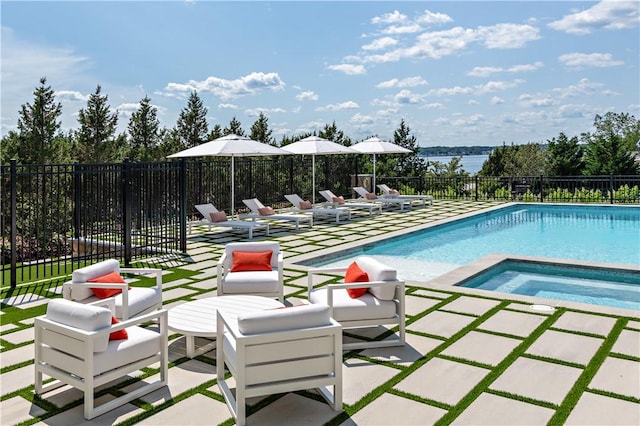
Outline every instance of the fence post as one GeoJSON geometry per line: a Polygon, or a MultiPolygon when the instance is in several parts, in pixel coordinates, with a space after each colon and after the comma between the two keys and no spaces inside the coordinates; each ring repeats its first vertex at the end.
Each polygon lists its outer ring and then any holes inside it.
{"type": "Polygon", "coordinates": [[[540,177],[540,202],[543,203],[544,201],[544,185],[543,178],[544,180],[544,175],[541,174],[540,177]]]}
{"type": "Polygon", "coordinates": [[[610,197],[610,204],[614,204],[614,175],[612,174],[610,174],[610,187],[609,191],[610,197]]]}
{"type": "Polygon", "coordinates": [[[11,264],[10,275],[10,283],[11,289],[15,289],[17,285],[17,247],[16,243],[17,237],[17,159],[10,159],[10,210],[11,219],[10,230],[10,260],[11,264]]]}
{"type": "Polygon", "coordinates": [[[186,218],[187,214],[187,195],[186,191],[187,185],[186,158],[180,158],[179,181],[179,196],[180,238],[180,249],[182,253],[187,253],[187,222],[186,218]]]}
{"type": "Polygon", "coordinates": [[[131,175],[131,163],[128,157],[124,159],[122,166],[122,194],[123,216],[122,230],[123,230],[124,260],[125,266],[131,265],[132,255],[131,238],[132,222],[131,175]]]}
{"type": "Polygon", "coordinates": [[[477,202],[479,198],[479,188],[478,190],[479,184],[479,178],[477,174],[474,176],[475,182],[475,201],[477,202]]]}

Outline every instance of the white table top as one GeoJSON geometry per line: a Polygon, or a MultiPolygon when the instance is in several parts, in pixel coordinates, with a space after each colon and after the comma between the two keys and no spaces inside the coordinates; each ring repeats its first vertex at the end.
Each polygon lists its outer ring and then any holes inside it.
{"type": "Polygon", "coordinates": [[[168,314],[168,327],[173,331],[186,335],[190,335],[204,337],[216,337],[217,315],[217,310],[220,309],[227,313],[232,317],[236,317],[246,313],[273,308],[284,307],[282,303],[275,299],[260,296],[248,295],[231,295],[223,296],[211,297],[185,303],[169,309],[168,314]]]}

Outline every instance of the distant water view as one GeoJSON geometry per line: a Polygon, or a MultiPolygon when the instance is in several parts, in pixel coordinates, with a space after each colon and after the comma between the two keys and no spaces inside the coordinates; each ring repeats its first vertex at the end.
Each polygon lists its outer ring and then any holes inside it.
{"type": "MultiPolygon", "coordinates": [[[[472,175],[477,174],[481,169],[484,162],[488,157],[488,155],[463,155],[461,163],[464,170],[472,175]]],[[[436,161],[440,162],[444,164],[448,164],[454,156],[420,156],[429,161],[436,161]]]]}

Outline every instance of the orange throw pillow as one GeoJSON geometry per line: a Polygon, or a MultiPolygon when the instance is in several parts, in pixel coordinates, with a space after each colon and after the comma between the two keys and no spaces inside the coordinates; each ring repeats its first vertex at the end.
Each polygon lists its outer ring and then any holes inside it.
{"type": "Polygon", "coordinates": [[[230,272],[257,271],[272,271],[271,263],[271,259],[273,252],[271,250],[263,252],[244,252],[238,251],[232,252],[232,256],[233,260],[230,272]]]}
{"type": "Polygon", "coordinates": [[[212,222],[223,222],[227,221],[227,217],[225,212],[224,211],[221,211],[217,212],[212,212],[210,213],[210,217],[212,222]]]}
{"type": "MultiPolygon", "coordinates": [[[[369,280],[368,274],[362,270],[356,262],[352,262],[347,269],[344,282],[346,283],[363,282],[368,282],[369,280]]],[[[351,298],[357,298],[361,296],[367,292],[368,288],[347,288],[347,292],[351,298]]]]}
{"type": "MultiPolygon", "coordinates": [[[[126,283],[126,281],[120,276],[118,272],[115,271],[108,274],[95,278],[87,280],[88,282],[101,283],[126,283]]],[[[103,299],[113,296],[122,292],[120,288],[91,288],[92,291],[98,298],[103,299]]]]}
{"type": "Polygon", "coordinates": [[[301,201],[299,204],[299,208],[303,210],[312,209],[312,204],[310,201],[306,200],[305,201],[301,201]]]}
{"type": "MultiPolygon", "coordinates": [[[[128,334],[126,330],[127,329],[123,329],[110,333],[109,338],[109,340],[123,340],[128,339],[128,334]]],[[[114,317],[116,316],[112,316],[111,323],[113,325],[119,323],[119,321],[114,317]]]]}
{"type": "Polygon", "coordinates": [[[343,196],[338,196],[340,197],[333,197],[332,200],[334,203],[341,204],[345,204],[345,200],[343,196]]]}
{"type": "Polygon", "coordinates": [[[366,199],[370,200],[374,200],[377,199],[377,195],[372,193],[367,193],[366,195],[366,199]]]}
{"type": "Polygon", "coordinates": [[[275,212],[272,207],[268,206],[270,207],[263,207],[258,209],[260,215],[265,216],[267,216],[275,214],[275,212]]]}

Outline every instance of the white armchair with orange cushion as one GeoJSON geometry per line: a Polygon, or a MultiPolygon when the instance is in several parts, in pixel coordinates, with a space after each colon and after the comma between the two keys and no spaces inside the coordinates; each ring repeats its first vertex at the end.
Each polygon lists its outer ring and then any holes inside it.
{"type": "Polygon", "coordinates": [[[109,259],[73,271],[71,281],[63,284],[63,298],[70,300],[77,301],[81,303],[92,303],[104,298],[113,297],[115,301],[116,318],[127,319],[163,308],[162,307],[162,270],[154,268],[121,268],[117,259],[109,259]],[[151,275],[155,277],[155,285],[150,287],[136,286],[126,282],[120,274],[151,275]]]}
{"type": "MultiPolygon", "coordinates": [[[[221,310],[217,311],[217,331],[216,368],[218,387],[238,425],[244,425],[246,414],[246,398],[316,388],[336,412],[342,410],[342,339],[341,326],[330,317],[328,307],[320,305],[304,305],[292,307],[265,310],[236,317],[221,310]],[[235,380],[235,394],[231,389],[225,374],[225,365],[235,380]]],[[[296,424],[295,413],[289,420],[289,424],[296,424]]]]}
{"type": "Polygon", "coordinates": [[[217,296],[232,294],[248,294],[269,297],[277,297],[282,303],[284,299],[283,254],[280,250],[280,246],[278,242],[266,241],[262,242],[246,242],[230,243],[225,246],[224,252],[217,264],[217,296]]]}
{"type": "Polygon", "coordinates": [[[63,299],[54,299],[49,302],[46,315],[35,318],[34,326],[35,342],[35,393],[40,395],[68,384],[84,392],[84,417],[89,420],[166,385],[168,381],[168,346],[167,311],[160,310],[118,323],[113,315],[115,308],[114,299],[101,300],[93,304],[83,304],[63,299]],[[153,381],[142,380],[144,385],[96,407],[94,396],[95,389],[105,384],[138,371],[144,367],[158,368],[159,363],[160,378],[153,381]],[[159,329],[142,328],[138,324],[157,320],[159,329]],[[45,384],[47,377],[57,380],[45,384]]]}
{"type": "Polygon", "coordinates": [[[398,279],[396,270],[368,256],[358,256],[350,266],[344,267],[313,268],[308,270],[308,299],[311,304],[327,304],[331,310],[331,316],[345,328],[375,327],[382,325],[393,325],[398,327],[397,339],[376,340],[348,343],[343,344],[343,349],[348,350],[375,347],[400,346],[405,344],[405,282],[398,279]],[[344,283],[330,284],[323,287],[313,288],[314,275],[345,275],[344,283]]]}

